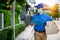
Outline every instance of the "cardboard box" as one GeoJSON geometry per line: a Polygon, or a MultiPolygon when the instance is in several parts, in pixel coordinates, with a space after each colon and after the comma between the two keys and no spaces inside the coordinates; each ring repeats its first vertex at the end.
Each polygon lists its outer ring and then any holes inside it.
{"type": "Polygon", "coordinates": [[[46,34],[49,35],[58,33],[58,30],[56,26],[53,21],[48,21],[46,27],[45,26],[46,34]]]}

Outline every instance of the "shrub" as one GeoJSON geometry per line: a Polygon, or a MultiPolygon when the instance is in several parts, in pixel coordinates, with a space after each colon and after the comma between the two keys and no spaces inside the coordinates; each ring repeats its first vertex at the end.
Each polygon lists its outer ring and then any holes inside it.
{"type": "Polygon", "coordinates": [[[18,17],[19,15],[16,11],[15,16],[15,24],[19,24],[20,19],[19,21],[18,17]]]}
{"type": "MultiPolygon", "coordinates": [[[[0,10],[1,13],[4,13],[4,27],[12,26],[11,25],[11,11],[9,10],[0,10]]],[[[19,14],[17,11],[15,14],[15,24],[19,24],[19,20],[20,21],[18,18],[19,14]]]]}
{"type": "MultiPolygon", "coordinates": [[[[0,31],[0,40],[14,40],[13,37],[14,36],[13,33],[13,31],[14,33],[13,28],[9,28],[10,25],[11,27],[11,11],[9,10],[4,10],[4,8],[1,10],[0,11],[2,13],[4,13],[4,26],[5,28],[8,27],[7,29],[2,29],[4,30],[0,31]]],[[[22,9],[17,7],[17,9],[15,15],[15,24],[18,24],[20,25],[16,26],[15,29],[16,27],[15,32],[16,30],[15,34],[16,36],[22,32],[22,30],[23,32],[25,28],[25,24],[20,24],[19,24],[19,19],[18,18],[19,15],[22,11],[22,9]]],[[[1,8],[1,7],[0,6],[0,8],[1,8]]]]}
{"type": "Polygon", "coordinates": [[[12,28],[10,28],[8,29],[7,40],[13,40],[14,38],[13,39],[14,33],[12,32],[14,32],[12,28]]]}
{"type": "MultiPolygon", "coordinates": [[[[14,40],[14,38],[13,35],[14,37],[13,31],[14,33],[13,28],[5,28],[7,29],[2,29],[4,30],[0,31],[0,40],[14,40]]],[[[24,31],[25,27],[25,24],[20,24],[16,26],[15,27],[15,34],[17,38],[18,35],[19,34],[23,31],[24,31]]]]}
{"type": "Polygon", "coordinates": [[[4,27],[7,27],[11,25],[11,11],[9,10],[0,10],[0,12],[4,13],[4,27]]]}
{"type": "MultiPolygon", "coordinates": [[[[11,12],[12,14],[11,10],[6,10],[8,9],[4,10],[3,9],[1,10],[0,11],[2,13],[4,13],[4,27],[12,26],[11,25],[11,12]]],[[[18,17],[22,11],[22,10],[21,6],[17,4],[16,6],[16,10],[14,11],[16,11],[15,16],[15,24],[19,24],[20,19],[19,21],[18,17]]]]}
{"type": "Polygon", "coordinates": [[[7,39],[7,35],[8,31],[7,30],[4,30],[0,31],[0,40],[6,40],[7,39]]]}
{"type": "Polygon", "coordinates": [[[17,38],[18,35],[19,34],[23,31],[25,30],[25,24],[20,24],[14,28],[17,28],[15,30],[15,34],[17,38]]]}
{"type": "Polygon", "coordinates": [[[15,12],[16,10],[15,17],[15,24],[19,24],[19,20],[20,21],[18,18],[22,11],[22,9],[20,5],[18,4],[16,4],[16,8],[15,12]]]}
{"type": "Polygon", "coordinates": [[[8,28],[6,29],[2,29],[4,30],[0,31],[0,40],[12,40],[13,39],[12,34],[13,36],[13,29],[12,28],[8,28]]]}

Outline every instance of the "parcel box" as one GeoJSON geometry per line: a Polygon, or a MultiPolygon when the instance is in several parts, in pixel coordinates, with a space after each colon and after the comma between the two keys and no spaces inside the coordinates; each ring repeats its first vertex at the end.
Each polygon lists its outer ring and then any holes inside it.
{"type": "Polygon", "coordinates": [[[52,21],[48,21],[46,26],[45,27],[46,33],[47,35],[54,34],[58,33],[57,25],[52,21]]]}

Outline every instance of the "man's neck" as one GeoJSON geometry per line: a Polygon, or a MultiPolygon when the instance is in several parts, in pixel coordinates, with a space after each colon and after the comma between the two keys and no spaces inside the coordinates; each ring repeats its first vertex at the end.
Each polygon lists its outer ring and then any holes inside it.
{"type": "Polygon", "coordinates": [[[39,14],[42,15],[42,12],[39,14]]]}

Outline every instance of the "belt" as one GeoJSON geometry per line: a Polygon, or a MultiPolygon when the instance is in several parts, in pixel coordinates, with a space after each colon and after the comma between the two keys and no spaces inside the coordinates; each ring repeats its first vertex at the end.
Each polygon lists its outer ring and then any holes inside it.
{"type": "Polygon", "coordinates": [[[39,31],[35,30],[35,31],[40,32],[46,32],[44,31],[39,31]]]}

